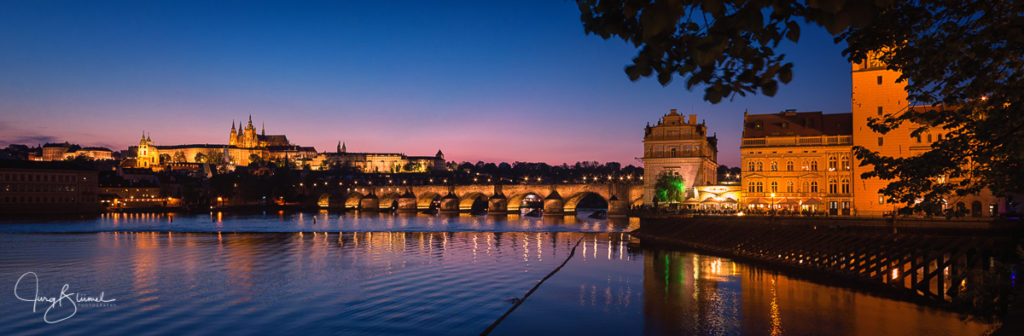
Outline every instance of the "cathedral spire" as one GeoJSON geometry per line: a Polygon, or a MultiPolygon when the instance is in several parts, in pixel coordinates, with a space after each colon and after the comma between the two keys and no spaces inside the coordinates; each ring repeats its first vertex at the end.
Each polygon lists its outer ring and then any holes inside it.
{"type": "Polygon", "coordinates": [[[249,114],[248,126],[249,128],[253,128],[254,130],[254,127],[252,123],[252,121],[251,114],[249,114]]]}
{"type": "Polygon", "coordinates": [[[232,123],[231,130],[233,130],[234,132],[235,128],[235,124],[234,120],[232,120],[232,123]]]}
{"type": "Polygon", "coordinates": [[[342,142],[341,149],[341,153],[346,153],[347,151],[346,146],[344,142],[342,142]]]}
{"type": "Polygon", "coordinates": [[[263,122],[261,122],[261,135],[264,136],[265,136],[265,123],[263,122]]]}

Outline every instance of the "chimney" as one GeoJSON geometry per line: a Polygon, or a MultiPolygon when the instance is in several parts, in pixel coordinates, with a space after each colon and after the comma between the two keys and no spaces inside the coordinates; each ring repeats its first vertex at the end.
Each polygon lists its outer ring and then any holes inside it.
{"type": "Polygon", "coordinates": [[[695,114],[691,114],[690,116],[689,114],[688,124],[692,125],[696,125],[696,119],[697,115],[695,114]]]}

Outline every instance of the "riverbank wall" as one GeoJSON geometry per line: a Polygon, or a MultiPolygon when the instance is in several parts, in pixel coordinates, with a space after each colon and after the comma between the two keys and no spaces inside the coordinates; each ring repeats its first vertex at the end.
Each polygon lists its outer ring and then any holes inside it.
{"type": "Polygon", "coordinates": [[[912,301],[924,302],[970,313],[997,315],[1004,312],[1011,297],[1009,289],[1003,282],[1010,281],[1006,261],[1016,260],[1015,243],[1019,238],[1019,222],[959,220],[898,219],[894,222],[879,218],[775,217],[679,216],[652,216],[642,218],[640,227],[632,234],[644,244],[664,245],[697,250],[799,272],[812,277],[823,277],[857,283],[867,288],[912,301]]]}

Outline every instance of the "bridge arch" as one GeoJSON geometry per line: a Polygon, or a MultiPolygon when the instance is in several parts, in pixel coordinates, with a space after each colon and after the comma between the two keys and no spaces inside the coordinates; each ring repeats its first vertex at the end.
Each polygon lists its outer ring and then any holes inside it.
{"type": "Polygon", "coordinates": [[[540,192],[534,191],[526,191],[514,194],[508,198],[507,208],[509,212],[519,212],[522,203],[527,196],[532,195],[536,196],[539,199],[543,199],[546,195],[540,192]]]}
{"type": "Polygon", "coordinates": [[[353,191],[344,196],[345,201],[344,202],[344,207],[347,208],[357,209],[360,207],[360,203],[364,195],[359,192],[353,191]]]}
{"type": "Polygon", "coordinates": [[[391,207],[396,204],[398,199],[401,195],[401,193],[392,191],[391,192],[387,192],[379,196],[379,203],[378,207],[381,209],[387,209],[391,207]]]}
{"type": "Polygon", "coordinates": [[[442,196],[438,193],[431,191],[427,191],[417,195],[417,208],[422,210],[423,209],[428,209],[434,201],[439,201],[442,196]]]}
{"type": "Polygon", "coordinates": [[[489,196],[479,192],[471,192],[459,196],[460,200],[459,207],[460,211],[469,211],[473,209],[475,205],[479,206],[482,201],[483,204],[483,208],[486,209],[486,204],[489,196]]]}
{"type": "Polygon", "coordinates": [[[609,208],[609,199],[599,193],[590,191],[584,191],[575,194],[567,199],[566,198],[563,208],[563,212],[572,213],[576,212],[578,206],[585,198],[588,202],[603,203],[605,211],[609,208]]]}

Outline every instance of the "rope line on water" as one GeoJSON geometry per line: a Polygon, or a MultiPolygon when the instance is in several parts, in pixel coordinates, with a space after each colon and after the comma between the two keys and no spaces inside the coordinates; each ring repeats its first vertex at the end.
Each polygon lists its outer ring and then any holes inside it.
{"type": "Polygon", "coordinates": [[[520,299],[507,311],[495,321],[486,329],[481,334],[481,336],[487,335],[497,327],[500,322],[514,311],[519,306],[535,291],[539,288],[541,284],[556,273],[567,264],[569,260],[573,257],[578,246],[582,242],[583,238],[580,238],[575,244],[571,250],[567,258],[556,268],[543,278],[520,299]]]}

